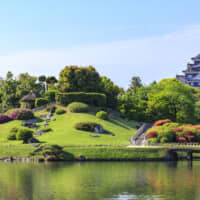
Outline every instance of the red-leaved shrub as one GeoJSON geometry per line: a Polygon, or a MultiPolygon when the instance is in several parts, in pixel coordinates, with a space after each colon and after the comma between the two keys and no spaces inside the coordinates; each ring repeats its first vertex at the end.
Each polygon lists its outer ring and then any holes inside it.
{"type": "Polygon", "coordinates": [[[8,122],[10,120],[8,116],[3,114],[0,114],[0,124],[8,122]]]}
{"type": "Polygon", "coordinates": [[[156,122],[155,122],[154,126],[161,126],[166,123],[170,123],[172,121],[168,119],[164,119],[166,120],[160,120],[156,122]]]}
{"type": "Polygon", "coordinates": [[[13,120],[27,120],[33,118],[34,116],[31,110],[23,108],[16,108],[18,109],[14,109],[9,113],[8,117],[13,120]]]}
{"type": "Polygon", "coordinates": [[[200,129],[200,125],[197,125],[193,126],[198,132],[200,129]]]}
{"type": "Polygon", "coordinates": [[[158,133],[155,131],[149,131],[147,134],[147,138],[155,138],[156,137],[158,133]]]}
{"type": "Polygon", "coordinates": [[[186,138],[178,136],[176,138],[176,142],[179,143],[186,143],[187,142],[186,138]]]}
{"type": "Polygon", "coordinates": [[[178,127],[174,127],[170,129],[175,133],[178,132],[182,132],[182,129],[178,127]]]}
{"type": "Polygon", "coordinates": [[[194,135],[192,131],[190,130],[184,130],[183,133],[185,136],[192,135],[194,135]]]}
{"type": "Polygon", "coordinates": [[[189,135],[187,136],[186,137],[189,142],[194,142],[196,138],[194,135],[189,135]]]}

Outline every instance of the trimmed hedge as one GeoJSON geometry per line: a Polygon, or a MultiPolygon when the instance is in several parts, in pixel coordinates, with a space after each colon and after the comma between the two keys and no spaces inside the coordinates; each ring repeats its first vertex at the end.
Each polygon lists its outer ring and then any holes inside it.
{"type": "Polygon", "coordinates": [[[56,95],[56,99],[57,103],[65,106],[73,102],[81,102],[86,103],[90,105],[99,106],[105,106],[106,104],[106,95],[101,93],[92,93],[76,92],[72,92],[70,93],[57,93],[56,95]]]}
{"type": "Polygon", "coordinates": [[[75,126],[76,129],[79,130],[85,131],[94,132],[95,127],[98,126],[99,126],[99,124],[92,122],[79,122],[81,123],[77,123],[75,126]]]}
{"type": "Polygon", "coordinates": [[[73,113],[77,113],[88,112],[89,110],[89,108],[87,104],[78,102],[74,102],[70,104],[69,104],[67,108],[68,110],[69,111],[73,113]]]}
{"type": "Polygon", "coordinates": [[[48,90],[50,91],[46,91],[45,94],[45,98],[48,99],[49,102],[54,102],[56,99],[56,93],[58,93],[58,91],[56,90],[48,90]]]}
{"type": "Polygon", "coordinates": [[[30,109],[20,108],[16,109],[11,110],[11,111],[8,116],[10,119],[15,120],[26,120],[31,119],[35,116],[34,115],[30,109]]]}
{"type": "Polygon", "coordinates": [[[107,120],[109,119],[108,114],[108,113],[104,111],[100,111],[96,113],[96,117],[100,119],[107,120]]]}
{"type": "Polygon", "coordinates": [[[35,102],[35,107],[39,107],[45,105],[49,103],[47,98],[37,98],[35,102]]]}

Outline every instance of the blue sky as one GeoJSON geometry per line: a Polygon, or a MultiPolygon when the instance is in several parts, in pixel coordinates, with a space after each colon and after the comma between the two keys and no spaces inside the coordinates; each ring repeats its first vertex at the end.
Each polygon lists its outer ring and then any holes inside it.
{"type": "Polygon", "coordinates": [[[0,10],[0,76],[4,76],[8,70],[12,70],[16,75],[26,71],[33,75],[46,74],[51,75],[53,74],[58,75],[59,71],[66,65],[72,64],[85,66],[90,64],[94,65],[101,74],[110,77],[116,83],[123,87],[127,87],[132,76],[140,75],[142,79],[146,84],[156,79],[158,81],[166,77],[173,77],[184,69],[190,57],[194,56],[200,52],[200,17],[199,13],[200,1],[194,0],[101,0],[45,0],[41,1],[35,0],[9,0],[1,2],[0,10]]]}

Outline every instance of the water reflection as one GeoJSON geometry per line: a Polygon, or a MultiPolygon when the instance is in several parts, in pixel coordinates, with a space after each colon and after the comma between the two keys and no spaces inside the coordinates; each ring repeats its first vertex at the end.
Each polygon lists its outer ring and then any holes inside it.
{"type": "Polygon", "coordinates": [[[188,166],[188,162],[169,162],[165,163],[159,162],[95,162],[73,163],[48,163],[44,164],[36,163],[0,163],[0,199],[19,200],[66,200],[126,200],[139,199],[148,200],[152,199],[167,200],[200,200],[200,193],[199,189],[200,183],[200,162],[193,162],[193,166],[188,166]]]}

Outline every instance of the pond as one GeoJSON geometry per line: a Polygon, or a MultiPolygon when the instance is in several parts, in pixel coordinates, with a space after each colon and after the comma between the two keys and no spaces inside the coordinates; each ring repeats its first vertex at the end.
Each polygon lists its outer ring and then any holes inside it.
{"type": "Polygon", "coordinates": [[[98,162],[50,163],[0,163],[0,199],[5,200],[75,200],[134,200],[138,199],[145,200],[200,200],[200,161],[194,161],[192,167],[185,161],[175,162],[170,162],[166,163],[162,162],[98,162]]]}

